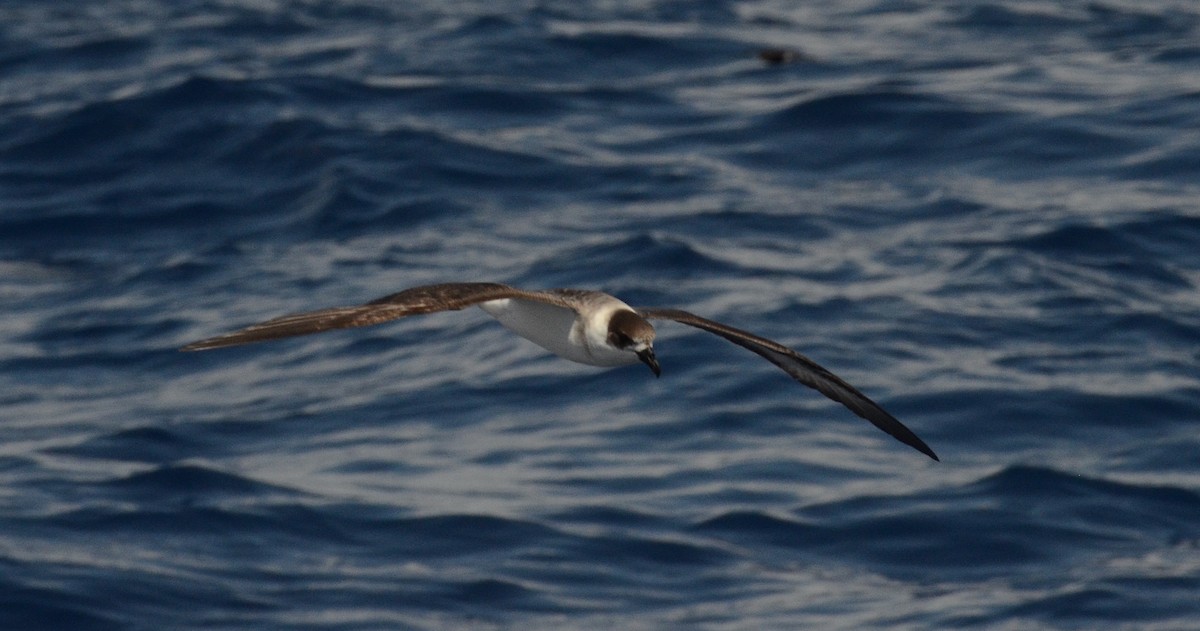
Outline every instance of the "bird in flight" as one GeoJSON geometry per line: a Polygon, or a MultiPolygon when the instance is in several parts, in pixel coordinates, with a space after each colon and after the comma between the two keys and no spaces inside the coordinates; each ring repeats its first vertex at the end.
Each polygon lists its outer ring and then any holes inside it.
{"type": "Polygon", "coordinates": [[[658,376],[662,373],[653,346],[656,332],[650,320],[670,320],[707,331],[755,353],[780,368],[796,381],[825,395],[890,435],[935,460],[939,460],[933,450],[911,430],[853,386],[805,356],[774,341],[676,308],[635,308],[604,292],[574,289],[525,290],[498,283],[447,283],[415,287],[356,306],[336,307],[278,317],[227,334],[197,341],[182,347],[181,351],[197,351],[247,344],[332,330],[374,325],[404,317],[478,306],[508,329],[565,359],[588,365],[606,367],[644,363],[658,376]]]}

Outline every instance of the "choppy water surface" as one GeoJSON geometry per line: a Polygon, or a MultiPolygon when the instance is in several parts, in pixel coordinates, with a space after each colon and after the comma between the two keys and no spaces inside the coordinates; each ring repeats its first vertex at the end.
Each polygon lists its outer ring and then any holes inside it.
{"type": "Polygon", "coordinates": [[[20,629],[871,628],[1191,629],[1200,626],[1200,202],[1200,8],[1189,2],[676,2],[113,2],[72,4],[11,0],[0,7],[0,628],[20,629]],[[178,354],[179,344],[290,311],[361,302],[410,286],[453,279],[606,289],[634,304],[679,306],[792,344],[865,390],[927,440],[944,460],[934,464],[737,347],[682,326],[660,326],[660,380],[640,366],[603,371],[564,362],[509,334],[476,309],[218,353],[178,354]],[[800,51],[796,62],[772,66],[756,57],[767,46],[800,51]]]}

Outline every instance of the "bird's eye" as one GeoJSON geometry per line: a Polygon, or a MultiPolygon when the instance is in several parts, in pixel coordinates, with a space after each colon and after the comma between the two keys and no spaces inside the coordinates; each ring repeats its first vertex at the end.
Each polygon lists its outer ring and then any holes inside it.
{"type": "Polygon", "coordinates": [[[609,334],[609,341],[615,348],[625,348],[630,346],[634,343],[631,337],[621,333],[613,332],[609,334]]]}

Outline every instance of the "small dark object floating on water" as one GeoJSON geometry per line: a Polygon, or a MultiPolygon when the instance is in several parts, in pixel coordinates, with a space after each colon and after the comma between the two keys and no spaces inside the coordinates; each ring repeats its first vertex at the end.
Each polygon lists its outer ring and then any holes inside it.
{"type": "Polygon", "coordinates": [[[757,54],[758,58],[770,65],[779,65],[796,62],[806,58],[799,50],[783,48],[766,48],[760,50],[757,54]]]}

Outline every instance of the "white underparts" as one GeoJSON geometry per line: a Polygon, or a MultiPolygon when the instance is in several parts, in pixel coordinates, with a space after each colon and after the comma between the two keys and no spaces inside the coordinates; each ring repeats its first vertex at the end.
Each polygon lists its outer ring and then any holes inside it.
{"type": "Polygon", "coordinates": [[[591,321],[580,319],[575,310],[535,301],[516,299],[501,299],[479,303],[481,308],[508,329],[559,356],[579,363],[596,366],[619,366],[639,362],[635,353],[611,348],[606,342],[608,320],[613,310],[620,307],[620,303],[590,312],[591,321]]]}

